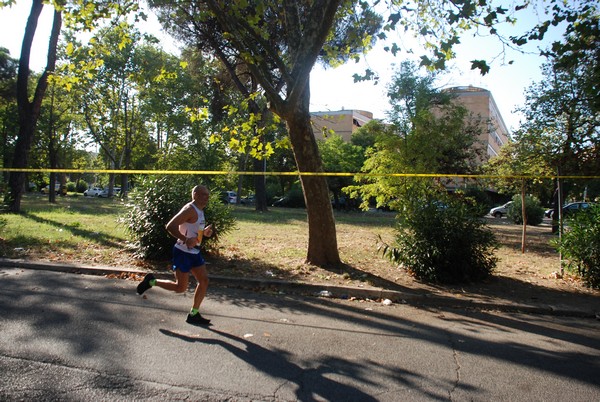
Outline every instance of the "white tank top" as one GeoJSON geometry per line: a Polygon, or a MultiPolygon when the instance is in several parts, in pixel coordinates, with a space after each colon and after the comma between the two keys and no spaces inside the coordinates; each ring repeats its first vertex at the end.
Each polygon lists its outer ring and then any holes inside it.
{"type": "MultiPolygon", "coordinates": [[[[197,218],[196,222],[191,223],[185,222],[179,225],[179,232],[187,238],[196,237],[204,230],[205,225],[205,221],[204,212],[198,208],[191,202],[183,206],[182,210],[190,205],[196,210],[198,218],[197,218]]],[[[185,252],[193,254],[197,254],[201,251],[195,247],[190,248],[185,245],[184,242],[178,239],[175,245],[175,247],[185,252]]]]}

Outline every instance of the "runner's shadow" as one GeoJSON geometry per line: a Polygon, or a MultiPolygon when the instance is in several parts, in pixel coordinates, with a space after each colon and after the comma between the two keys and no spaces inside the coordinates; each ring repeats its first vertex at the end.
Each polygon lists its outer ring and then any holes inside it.
{"type": "Polygon", "coordinates": [[[376,399],[357,388],[333,380],[327,376],[333,374],[344,375],[352,381],[357,381],[358,373],[350,373],[346,370],[353,365],[348,361],[343,371],[338,372],[335,367],[328,365],[320,365],[320,367],[305,369],[289,361],[289,353],[279,350],[271,350],[258,345],[247,340],[209,327],[208,331],[226,339],[217,339],[186,335],[165,329],[159,330],[162,334],[183,340],[187,342],[200,342],[205,344],[218,345],[229,351],[235,356],[258,370],[274,378],[280,378],[286,381],[297,385],[296,392],[297,399],[301,401],[311,401],[317,399],[353,401],[376,401],[376,399]],[[243,347],[235,346],[234,342],[240,343],[243,347]]]}

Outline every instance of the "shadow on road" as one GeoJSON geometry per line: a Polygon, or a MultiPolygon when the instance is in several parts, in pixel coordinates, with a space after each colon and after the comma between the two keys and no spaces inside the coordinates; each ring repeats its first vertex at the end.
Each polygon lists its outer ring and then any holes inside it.
{"type": "Polygon", "coordinates": [[[239,337],[208,327],[209,331],[218,336],[218,338],[202,338],[179,333],[165,329],[159,329],[162,334],[180,339],[189,342],[200,342],[206,344],[219,345],[241,360],[271,377],[278,378],[297,385],[296,391],[296,397],[301,401],[315,400],[321,398],[325,400],[362,401],[377,401],[374,397],[366,394],[357,388],[349,386],[328,378],[327,375],[336,371],[334,367],[344,366],[346,370],[342,373],[336,373],[361,381],[366,381],[366,378],[362,378],[356,366],[347,361],[338,361],[336,365],[321,365],[314,369],[305,369],[291,362],[288,358],[289,354],[281,350],[271,350],[239,337]]]}
{"type": "MultiPolygon", "coordinates": [[[[560,341],[577,345],[594,350],[591,354],[550,351],[538,345],[527,345],[516,342],[506,343],[499,343],[477,337],[475,331],[473,336],[455,333],[451,330],[425,324],[419,320],[398,320],[393,314],[388,314],[382,309],[374,309],[365,316],[364,304],[347,302],[343,303],[314,297],[302,299],[291,298],[284,303],[280,297],[264,306],[276,309],[298,311],[304,314],[312,314],[356,324],[357,329],[351,330],[380,338],[395,337],[418,339],[452,348],[458,353],[478,355],[545,372],[599,386],[600,382],[596,374],[600,369],[600,337],[590,335],[597,326],[594,319],[572,318],[570,326],[555,324],[552,316],[519,314],[500,314],[493,312],[437,307],[419,307],[429,311],[448,323],[453,323],[487,327],[492,331],[510,334],[525,332],[547,338],[549,345],[560,341]]],[[[265,297],[255,296],[250,292],[241,292],[236,294],[235,300],[228,300],[242,306],[252,306],[260,308],[265,297]]],[[[348,331],[335,326],[327,328],[333,332],[348,331]]],[[[213,290],[212,298],[227,297],[213,290]]],[[[280,325],[303,325],[296,323],[280,325]]],[[[230,317],[243,320],[245,317],[230,317]]]]}
{"type": "MultiPolygon", "coordinates": [[[[458,358],[469,355],[481,356],[536,372],[553,375],[600,387],[597,374],[600,370],[600,339],[594,331],[598,324],[594,320],[573,318],[559,323],[548,316],[427,308],[438,320],[427,321],[421,318],[422,309],[412,309],[416,315],[404,314],[402,319],[392,313],[397,306],[386,309],[373,302],[371,311],[366,311],[364,303],[335,301],[310,297],[271,295],[240,290],[214,288],[206,296],[214,302],[255,309],[271,309],[300,317],[319,316],[319,331],[335,334],[343,331],[366,335],[373,344],[384,349],[390,337],[426,342],[448,350],[458,358]],[[539,335],[540,343],[524,345],[515,334],[524,332],[539,335]],[[501,343],[485,336],[487,330],[494,335],[505,333],[507,341],[501,343]],[[560,350],[564,342],[578,347],[560,350]],[[459,326],[473,331],[455,331],[459,326]]],[[[27,357],[36,351],[26,345],[55,345],[49,354],[44,354],[44,361],[69,362],[64,356],[74,356],[79,362],[91,358],[101,361],[100,366],[107,374],[127,370],[122,363],[128,358],[124,349],[112,340],[125,336],[134,343],[137,329],[130,316],[136,311],[151,317],[161,308],[170,311],[180,302],[167,293],[151,302],[134,297],[136,282],[51,272],[4,269],[0,273],[0,336],[3,353],[11,357],[17,349],[27,357]],[[162,297],[168,301],[162,308],[162,297]]],[[[302,361],[302,357],[280,349],[263,347],[244,338],[209,327],[210,336],[197,337],[158,328],[163,335],[182,340],[220,346],[242,361],[273,377],[295,384],[298,400],[312,400],[318,397],[329,400],[377,400],[357,388],[331,378],[339,375],[365,386],[372,386],[371,374],[376,370],[386,376],[389,381],[432,399],[448,398],[443,390],[468,389],[472,386],[465,382],[435,384],[440,393],[434,395],[421,385],[440,380],[427,377],[401,358],[393,361],[392,367],[383,366],[367,358],[356,359],[350,356],[323,355],[318,360],[302,361]]],[[[217,311],[208,311],[207,315],[215,320],[251,320],[243,314],[221,314],[217,311]]],[[[300,318],[295,322],[281,323],[269,321],[271,325],[293,325],[299,329],[316,325],[300,318]]],[[[136,387],[133,381],[128,387],[136,387]]]]}

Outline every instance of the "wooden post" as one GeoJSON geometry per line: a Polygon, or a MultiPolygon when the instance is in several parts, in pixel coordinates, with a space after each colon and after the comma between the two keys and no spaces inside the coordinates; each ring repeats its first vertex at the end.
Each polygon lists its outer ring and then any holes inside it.
{"type": "MultiPolygon", "coordinates": [[[[558,197],[558,207],[559,229],[559,245],[562,241],[563,227],[563,205],[562,188],[560,175],[561,173],[560,165],[557,169],[557,175],[558,197]]],[[[559,251],[560,275],[564,277],[564,269],[562,256],[562,252],[559,251]]]]}
{"type": "Polygon", "coordinates": [[[525,179],[522,179],[521,199],[522,203],[522,217],[523,221],[522,236],[522,253],[525,254],[526,236],[527,219],[526,212],[525,189],[525,179]]]}

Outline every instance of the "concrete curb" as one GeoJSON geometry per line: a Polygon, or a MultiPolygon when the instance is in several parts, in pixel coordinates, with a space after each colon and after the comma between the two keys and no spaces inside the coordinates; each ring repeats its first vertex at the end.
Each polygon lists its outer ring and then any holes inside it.
{"type": "MultiPolygon", "coordinates": [[[[360,299],[383,300],[388,299],[395,303],[439,308],[485,310],[494,310],[506,312],[518,312],[549,315],[588,318],[599,318],[599,313],[588,309],[569,306],[557,306],[519,303],[503,300],[487,302],[467,297],[460,298],[427,294],[416,292],[405,292],[369,287],[352,287],[346,286],[283,281],[284,280],[243,278],[209,275],[211,284],[222,287],[239,288],[261,291],[268,290],[276,290],[284,293],[308,295],[331,298],[348,299],[354,297],[360,299]]],[[[0,267],[19,268],[91,275],[113,275],[117,276],[125,274],[143,275],[149,272],[145,270],[124,269],[113,267],[84,265],[0,258],[0,267]]],[[[153,272],[158,278],[172,278],[172,274],[165,272],[153,272]]]]}

